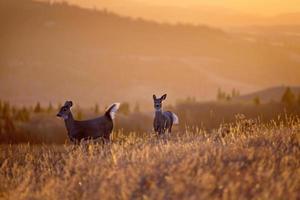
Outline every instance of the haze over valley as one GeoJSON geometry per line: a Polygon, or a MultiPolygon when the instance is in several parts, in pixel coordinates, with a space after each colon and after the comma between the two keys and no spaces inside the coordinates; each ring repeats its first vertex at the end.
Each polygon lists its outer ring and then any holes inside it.
{"type": "Polygon", "coordinates": [[[181,98],[194,97],[201,101],[215,99],[218,87],[230,92],[235,87],[243,94],[265,88],[280,85],[300,85],[300,27],[296,24],[264,26],[264,25],[240,27],[231,29],[203,24],[198,26],[179,24],[173,25],[140,19],[134,19],[112,13],[106,10],[87,9],[65,3],[56,3],[34,2],[27,0],[19,1],[0,1],[0,44],[0,98],[19,104],[33,104],[38,100],[43,103],[54,102],[62,102],[66,99],[72,99],[83,105],[89,105],[97,102],[104,104],[115,101],[141,102],[151,106],[152,94],[167,92],[170,97],[169,103],[181,98]]]}

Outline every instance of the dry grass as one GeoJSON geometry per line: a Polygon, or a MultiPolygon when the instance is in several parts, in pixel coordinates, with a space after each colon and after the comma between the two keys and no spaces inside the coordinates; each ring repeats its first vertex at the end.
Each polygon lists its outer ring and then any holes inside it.
{"type": "Polygon", "coordinates": [[[290,120],[286,125],[273,123],[267,124],[254,123],[243,119],[233,124],[225,126],[216,131],[209,133],[202,131],[178,133],[163,139],[150,136],[138,137],[132,136],[125,138],[120,135],[114,135],[114,141],[110,144],[103,145],[97,144],[86,144],[75,147],[71,145],[47,145],[35,146],[31,145],[1,146],[0,163],[0,197],[4,199],[156,199],[279,199],[300,199],[300,120],[290,120]]]}

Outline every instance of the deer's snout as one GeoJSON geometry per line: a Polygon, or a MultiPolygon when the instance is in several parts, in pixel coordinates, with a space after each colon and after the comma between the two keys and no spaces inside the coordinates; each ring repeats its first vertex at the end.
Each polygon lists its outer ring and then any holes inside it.
{"type": "Polygon", "coordinates": [[[158,103],[154,104],[155,109],[160,109],[161,108],[161,104],[156,104],[158,103]]]}
{"type": "Polygon", "coordinates": [[[58,112],[56,116],[58,117],[62,117],[63,116],[59,113],[58,112]]]}

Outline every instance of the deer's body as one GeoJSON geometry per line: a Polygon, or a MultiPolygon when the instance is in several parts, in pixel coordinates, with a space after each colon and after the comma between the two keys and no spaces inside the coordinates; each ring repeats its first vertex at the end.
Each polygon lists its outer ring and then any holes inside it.
{"type": "Polygon", "coordinates": [[[172,128],[173,124],[177,124],[179,123],[178,118],[173,112],[169,111],[164,112],[162,109],[162,101],[165,100],[166,96],[167,95],[163,95],[161,98],[157,98],[155,97],[157,96],[153,95],[154,104],[155,112],[154,122],[153,123],[154,131],[159,134],[164,134],[166,130],[170,133],[172,130],[172,128]]]}
{"type": "Polygon", "coordinates": [[[104,116],[89,120],[81,121],[74,120],[72,115],[70,112],[68,119],[65,120],[65,124],[67,129],[68,135],[71,141],[80,141],[83,139],[95,139],[101,137],[105,139],[109,140],[113,127],[113,121],[105,116],[104,116]]]}
{"type": "Polygon", "coordinates": [[[155,111],[155,115],[153,124],[154,128],[154,131],[160,133],[164,133],[167,129],[170,133],[172,128],[173,122],[172,113],[169,111],[165,112],[161,111],[155,111]]]}
{"type": "Polygon", "coordinates": [[[81,121],[75,120],[74,119],[72,114],[70,110],[71,105],[73,104],[70,102],[66,102],[66,103],[61,109],[57,116],[61,117],[64,119],[69,138],[72,142],[78,142],[82,140],[91,139],[104,138],[102,139],[108,140],[110,139],[110,135],[113,129],[113,122],[114,114],[117,110],[119,106],[119,104],[114,104],[106,111],[105,115],[102,116],[94,119],[81,121]]]}

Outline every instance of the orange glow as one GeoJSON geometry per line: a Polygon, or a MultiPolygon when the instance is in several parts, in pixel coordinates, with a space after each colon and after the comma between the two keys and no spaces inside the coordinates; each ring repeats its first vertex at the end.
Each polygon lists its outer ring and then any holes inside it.
{"type": "MultiPolygon", "coordinates": [[[[168,22],[175,23],[180,22],[198,24],[212,24],[216,26],[238,25],[267,24],[273,25],[276,24],[294,24],[298,21],[291,16],[300,11],[300,1],[295,0],[291,1],[271,0],[260,1],[260,0],[245,1],[235,0],[188,0],[184,1],[178,0],[163,0],[159,1],[141,0],[111,0],[107,1],[97,0],[66,0],[66,2],[88,8],[106,9],[113,12],[126,16],[135,17],[140,17],[146,19],[162,22],[168,22]]],[[[62,0],[52,0],[52,2],[57,2],[62,0]]],[[[41,0],[45,2],[49,0],[41,0]]]]}
{"type": "Polygon", "coordinates": [[[52,0],[50,5],[48,0],[34,1],[30,0],[11,0],[6,3],[0,3],[0,22],[2,20],[0,43],[2,43],[0,65],[0,98],[11,100],[14,103],[29,104],[38,100],[42,102],[62,102],[67,98],[83,104],[93,104],[99,100],[107,104],[121,99],[132,103],[141,102],[152,109],[151,98],[153,93],[160,94],[166,92],[171,96],[170,102],[174,103],[178,98],[195,97],[202,101],[215,99],[216,91],[220,88],[228,92],[234,88],[244,93],[252,92],[263,88],[287,85],[296,86],[300,84],[300,40],[299,34],[300,12],[295,14],[299,7],[297,1],[286,3],[276,0],[267,0],[262,3],[257,0],[247,2],[234,0],[195,1],[164,0],[155,2],[148,0],[68,0],[68,3],[55,3],[62,0],[52,0]],[[154,21],[174,23],[172,24],[158,23],[154,21]],[[191,23],[183,25],[177,22],[191,23]],[[190,24],[199,24],[202,26],[194,26],[190,24]],[[88,7],[93,9],[86,9],[82,7],[88,7]],[[275,16],[280,13],[285,15],[275,16]],[[143,19],[132,19],[138,17],[143,19]]]}

